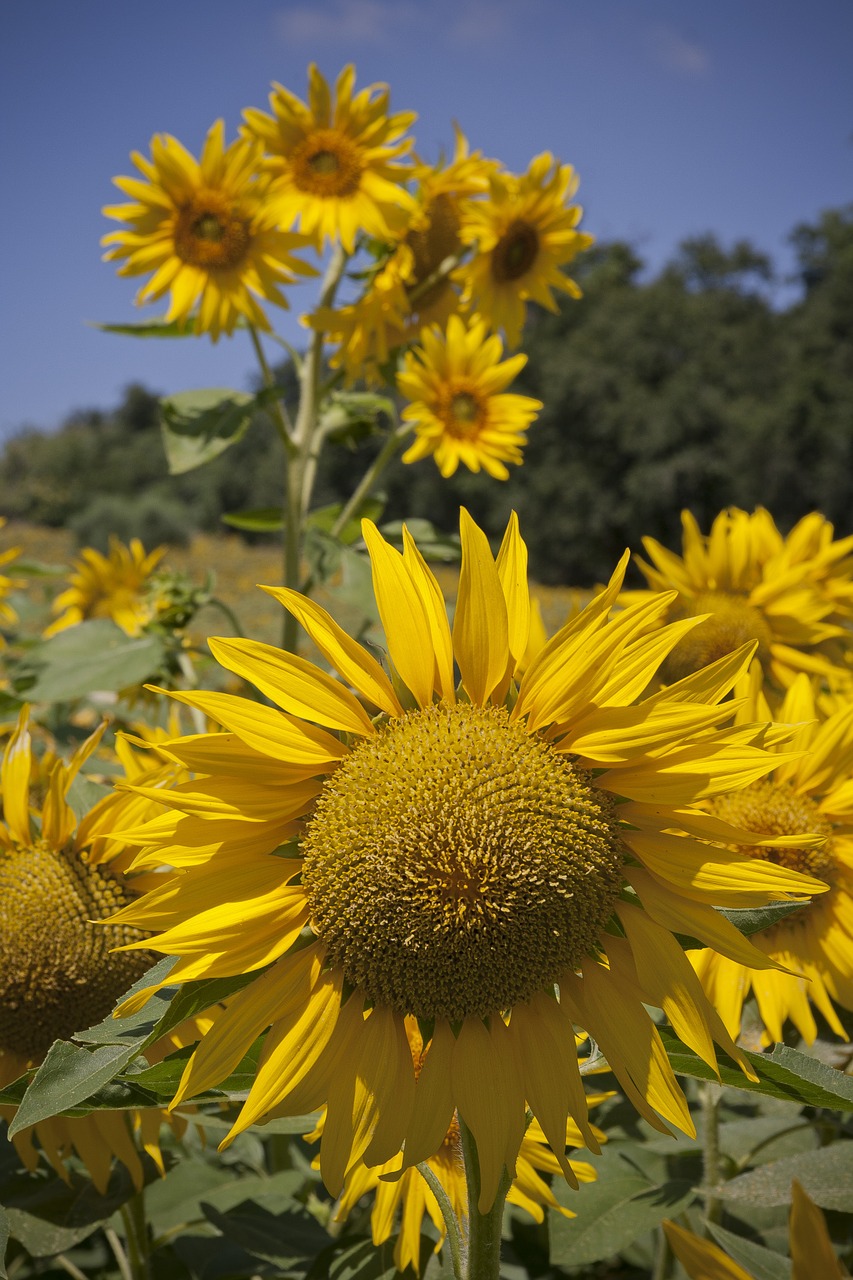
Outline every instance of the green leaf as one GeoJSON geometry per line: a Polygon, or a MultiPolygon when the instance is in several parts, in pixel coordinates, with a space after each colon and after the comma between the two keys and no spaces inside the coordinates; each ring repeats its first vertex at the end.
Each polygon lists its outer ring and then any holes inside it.
{"type": "Polygon", "coordinates": [[[794,1177],[801,1183],[812,1200],[822,1208],[848,1212],[853,1211],[853,1143],[848,1138],[815,1150],[786,1157],[741,1175],[724,1184],[717,1192],[720,1198],[750,1206],[770,1206],[787,1205],[791,1203],[791,1182],[794,1177]]]}
{"type": "Polygon", "coordinates": [[[93,808],[98,801],[111,792],[112,788],[94,781],[82,773],[78,773],[74,779],[66,794],[66,800],[79,821],[93,808]]]}
{"type": "MultiPolygon", "coordinates": [[[[169,1055],[161,1062],[126,1077],[121,1083],[127,1083],[151,1092],[159,1101],[169,1102],[177,1091],[187,1062],[193,1051],[189,1046],[169,1055]]],[[[255,1081],[262,1043],[259,1039],[230,1074],[213,1088],[200,1095],[195,1095],[196,1099],[228,1095],[247,1095],[255,1081]]],[[[187,1099],[187,1105],[191,1105],[192,1099],[187,1099]]]]}
{"type": "Polygon", "coordinates": [[[319,429],[333,442],[354,445],[377,431],[380,415],[395,421],[396,417],[394,402],[388,397],[366,392],[346,392],[338,391],[332,393],[319,409],[319,429]]]}
{"type": "Polygon", "coordinates": [[[153,319],[148,321],[121,323],[92,323],[92,327],[104,332],[142,338],[176,338],[197,336],[194,330],[194,322],[191,318],[168,322],[164,319],[153,319]]]}
{"type": "Polygon", "coordinates": [[[6,571],[13,576],[24,575],[29,578],[36,577],[50,578],[63,577],[68,574],[68,565],[59,565],[47,564],[40,561],[25,559],[15,560],[12,564],[6,566],[6,571]]]}
{"type": "Polygon", "coordinates": [[[655,1185],[644,1177],[614,1149],[606,1149],[601,1159],[593,1161],[599,1173],[597,1182],[582,1184],[578,1191],[555,1181],[554,1192],[561,1204],[572,1210],[576,1217],[570,1219],[551,1211],[549,1217],[552,1264],[571,1266],[591,1263],[612,1256],[632,1243],[637,1237],[654,1228],[665,1218],[675,1217],[687,1207],[695,1196],[693,1184],[685,1180],[673,1180],[655,1185]]]}
{"type": "Polygon", "coordinates": [[[755,1280],[791,1280],[792,1264],[789,1259],[723,1228],[709,1221],[707,1226],[716,1243],[732,1258],[751,1273],[755,1280]]]}
{"type": "Polygon", "coordinates": [[[5,1259],[9,1236],[9,1224],[7,1214],[1,1205],[0,1207],[0,1280],[7,1280],[7,1271],[5,1265],[5,1259]]]}
{"type": "Polygon", "coordinates": [[[718,909],[719,913],[732,923],[743,935],[747,936],[771,927],[787,916],[803,908],[805,902],[801,900],[794,902],[779,902],[756,908],[744,909],[718,909]]]}
{"type": "Polygon", "coordinates": [[[94,1094],[100,1087],[113,1079],[138,1053],[137,1045],[103,1045],[93,1050],[62,1041],[56,1041],[51,1047],[44,1061],[37,1071],[9,1128],[9,1137],[40,1121],[73,1108],[94,1094]]]}
{"type": "Polygon", "coordinates": [[[402,550],[402,529],[403,523],[414,539],[422,555],[428,560],[455,563],[461,560],[461,544],[458,535],[439,532],[430,521],[420,518],[414,517],[401,521],[388,522],[379,527],[383,537],[398,549],[402,550]]]}
{"type": "MultiPolygon", "coordinates": [[[[373,494],[364,499],[336,536],[339,542],[348,546],[361,537],[361,519],[366,518],[376,522],[381,516],[385,506],[385,498],[373,494]]],[[[342,502],[314,509],[307,517],[306,526],[326,533],[330,532],[343,508],[342,502]]]]}
{"type": "Polygon", "coordinates": [[[26,657],[26,670],[36,676],[23,691],[30,702],[53,702],[74,699],[96,691],[117,691],[141,683],[159,669],[163,659],[162,642],[154,635],[128,637],[111,619],[92,619],[68,628],[32,647],[26,657]]]}
{"type": "Polygon", "coordinates": [[[221,516],[222,522],[236,529],[252,532],[274,532],[280,530],[283,526],[283,520],[281,508],[275,507],[268,507],[225,514],[221,516]]]}
{"type": "Polygon", "coordinates": [[[203,1202],[201,1206],[206,1218],[229,1240],[241,1247],[253,1256],[276,1264],[284,1269],[293,1268],[299,1263],[313,1258],[330,1243],[330,1236],[309,1213],[300,1207],[274,1213],[262,1205],[254,1203],[247,1198],[232,1209],[222,1212],[210,1203],[203,1202]]]}
{"type": "MultiPolygon", "coordinates": [[[[718,1049],[718,1059],[721,1083],[748,1092],[778,1098],[798,1104],[853,1112],[853,1080],[796,1050],[778,1044],[770,1054],[744,1053],[759,1076],[757,1083],[750,1080],[718,1049]]],[[[717,1077],[710,1067],[665,1028],[658,1028],[674,1072],[698,1079],[716,1081],[717,1077]]]]}
{"type": "Polygon", "coordinates": [[[207,388],[179,393],[161,401],[161,426],[164,446],[171,474],[182,474],[198,467],[218,456],[243,437],[250,424],[256,405],[256,397],[247,393],[221,388],[207,388]]]}

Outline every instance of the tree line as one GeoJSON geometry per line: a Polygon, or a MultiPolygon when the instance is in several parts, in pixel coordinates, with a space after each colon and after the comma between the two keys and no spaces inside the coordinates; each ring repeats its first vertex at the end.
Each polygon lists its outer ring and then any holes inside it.
{"type": "MultiPolygon", "coordinates": [[[[524,462],[505,484],[463,471],[444,481],[429,459],[413,466],[398,464],[386,473],[387,520],[423,516],[445,531],[454,530],[460,503],[494,534],[515,508],[530,547],[532,575],[540,581],[588,585],[607,576],[626,545],[637,549],[645,533],[677,546],[680,509],[690,507],[704,528],[725,505],[767,506],[783,531],[809,510],[819,509],[846,535],[853,524],[853,204],[794,230],[797,300],[781,309],[772,303],[778,276],[770,259],[743,241],[726,250],[712,235],[684,241],[670,264],[649,280],[633,247],[617,241],[589,252],[577,268],[585,296],[556,315],[536,312],[523,341],[530,361],[513,388],[541,398],[546,407],[531,428],[524,462]]],[[[0,511],[9,517],[74,529],[80,541],[103,546],[110,531],[147,542],[185,541],[195,530],[222,528],[222,514],[280,503],[281,445],[264,417],[228,452],[196,471],[170,477],[159,439],[158,396],[134,384],[115,410],[75,412],[52,434],[25,428],[7,442],[0,457],[0,511]]],[[[352,446],[357,457],[332,449],[319,480],[317,502],[342,501],[380,443],[370,435],[352,446]]],[[[278,373],[288,386],[293,376],[285,366],[278,373]]]]}

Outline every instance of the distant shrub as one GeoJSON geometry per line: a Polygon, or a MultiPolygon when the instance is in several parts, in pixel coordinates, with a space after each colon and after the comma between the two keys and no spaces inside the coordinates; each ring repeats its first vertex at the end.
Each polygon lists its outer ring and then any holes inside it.
{"type": "Polygon", "coordinates": [[[110,534],[116,535],[124,542],[137,536],[148,550],[160,544],[187,545],[194,530],[193,518],[180,503],[173,499],[150,492],[135,498],[101,495],[92,499],[86,507],[69,521],[69,526],[75,534],[79,545],[89,545],[107,553],[110,534]]]}

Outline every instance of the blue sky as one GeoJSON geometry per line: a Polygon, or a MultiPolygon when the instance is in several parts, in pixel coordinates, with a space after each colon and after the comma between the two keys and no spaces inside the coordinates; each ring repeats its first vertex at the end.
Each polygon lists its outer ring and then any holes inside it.
{"type": "MultiPolygon", "coordinates": [[[[160,307],[134,308],[135,285],[100,261],[99,237],[110,228],[99,209],[117,198],[110,178],[131,171],[129,151],[146,151],[153,132],[170,131],[196,154],[211,122],[222,115],[231,139],[245,106],[265,106],[272,79],[304,96],[307,64],[314,59],[330,78],[350,59],[356,63],[359,84],[387,81],[395,109],[415,109],[417,149],[428,160],[452,144],[452,120],[458,120],[475,146],[517,172],[546,148],[578,168],[585,228],[601,238],[627,238],[656,270],[684,237],[713,230],[726,244],[744,236],[790,267],[786,237],[795,224],[853,199],[853,5],[849,0],[497,0],[151,0],[140,6],[104,0],[14,0],[4,9],[0,78],[3,171],[2,382],[0,434],[26,423],[52,428],[73,408],[113,406],[132,379],[165,393],[206,385],[246,387],[254,367],[246,334],[219,341],[145,342],[98,333],[86,321],[126,321],[160,313],[160,307]]],[[[293,293],[293,313],[275,311],[281,333],[298,343],[303,335],[295,316],[313,300],[310,284],[293,293]]]]}

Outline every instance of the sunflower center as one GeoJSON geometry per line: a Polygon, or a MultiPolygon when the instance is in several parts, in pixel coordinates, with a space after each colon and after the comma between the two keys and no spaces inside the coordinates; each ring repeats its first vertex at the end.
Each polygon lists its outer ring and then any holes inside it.
{"type": "Polygon", "coordinates": [[[195,193],[189,202],[180,209],[177,216],[174,235],[175,254],[186,263],[206,269],[235,267],[244,259],[250,243],[249,220],[219,191],[202,189],[195,193]]]}
{"type": "Polygon", "coordinates": [[[526,274],[535,263],[539,250],[539,234],[535,228],[523,220],[516,220],[510,224],[495,246],[492,252],[491,270],[494,279],[499,283],[507,283],[518,279],[526,274]]]}
{"type": "Polygon", "coordinates": [[[326,944],[331,962],[375,1001],[424,1019],[495,1014],[547,987],[594,950],[621,886],[623,854],[613,800],[594,786],[592,778],[509,718],[504,708],[438,704],[406,715],[357,745],[326,784],[305,836],[303,880],[317,933],[326,944]]]}
{"type": "Polygon", "coordinates": [[[55,1039],[68,1039],[73,1033],[95,1024],[107,1015],[118,999],[157,959],[149,952],[110,953],[112,948],[145,937],[141,931],[127,927],[95,925],[89,922],[111,914],[132,900],[122,883],[103,868],[86,866],[75,853],[38,847],[0,853],[0,1048],[33,1061],[42,1058],[55,1039]]]}
{"type": "Polygon", "coordinates": [[[487,415],[487,404],[483,403],[483,398],[475,388],[461,385],[457,379],[456,383],[441,389],[436,407],[436,413],[443,423],[447,434],[455,439],[464,440],[476,439],[485,424],[487,415]]]}
{"type": "Polygon", "coordinates": [[[825,881],[834,879],[835,859],[832,844],[833,826],[819,811],[816,803],[810,798],[796,793],[790,785],[761,780],[742,790],[717,797],[712,803],[713,812],[722,819],[756,834],[769,837],[817,834],[827,837],[827,843],[818,849],[798,847],[775,848],[748,846],[739,847],[738,851],[744,855],[763,859],[825,881]]]}
{"type": "MultiPolygon", "coordinates": [[[[405,241],[413,256],[412,282],[409,286],[410,291],[417,288],[435,272],[447,258],[456,254],[462,245],[459,236],[460,221],[455,203],[448,195],[441,193],[428,203],[418,224],[407,233],[405,241]]],[[[416,311],[422,312],[438,300],[450,286],[447,277],[438,280],[426,290],[417,290],[416,311]]]]}
{"type": "Polygon", "coordinates": [[[294,150],[291,159],[293,182],[299,190],[322,198],[349,197],[357,193],[360,188],[362,169],[360,150],[346,135],[334,129],[321,129],[313,132],[294,150]]]}
{"type": "Polygon", "coordinates": [[[769,659],[772,634],[763,614],[742,597],[721,592],[708,592],[697,595],[688,608],[681,608],[678,601],[673,610],[673,618],[707,614],[711,615],[683,638],[669,656],[663,668],[664,678],[670,683],[691,674],[753,640],[759,640],[757,656],[763,664],[769,659]]]}

